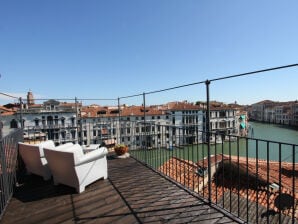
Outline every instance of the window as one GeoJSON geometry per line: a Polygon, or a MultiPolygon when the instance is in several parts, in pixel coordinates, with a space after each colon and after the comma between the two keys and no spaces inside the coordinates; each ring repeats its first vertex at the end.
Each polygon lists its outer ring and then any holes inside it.
{"type": "Polygon", "coordinates": [[[219,117],[225,117],[226,116],[226,112],[224,111],[220,111],[219,113],[219,117]]]}
{"type": "Polygon", "coordinates": [[[61,125],[64,126],[65,124],[65,118],[63,116],[61,119],[61,125]]]}
{"type": "Polygon", "coordinates": [[[75,139],[76,131],[74,130],[71,131],[72,139],[75,139]]]}
{"type": "Polygon", "coordinates": [[[130,134],[130,128],[127,128],[127,134],[130,134]]]}
{"type": "Polygon", "coordinates": [[[48,116],[47,119],[47,124],[49,125],[53,125],[53,117],[52,116],[48,116]]]}
{"type": "Polygon", "coordinates": [[[75,118],[73,116],[71,119],[72,126],[76,125],[75,124],[75,118]]]}
{"type": "Polygon", "coordinates": [[[10,123],[10,128],[18,128],[18,124],[16,120],[14,118],[10,123]]]}
{"type": "Polygon", "coordinates": [[[54,124],[57,125],[58,125],[58,116],[55,116],[54,120],[54,124]]]}
{"type": "Polygon", "coordinates": [[[44,125],[45,127],[46,123],[45,118],[46,117],[42,116],[42,125],[44,125]]]}
{"type": "Polygon", "coordinates": [[[93,130],[93,136],[96,136],[96,130],[93,130]]]}
{"type": "Polygon", "coordinates": [[[87,137],[87,131],[84,131],[84,137],[87,137]]]}

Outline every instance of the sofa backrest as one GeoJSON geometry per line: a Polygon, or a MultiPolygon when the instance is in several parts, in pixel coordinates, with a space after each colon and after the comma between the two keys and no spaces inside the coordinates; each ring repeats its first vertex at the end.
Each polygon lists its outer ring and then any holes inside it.
{"type": "MultiPolygon", "coordinates": [[[[44,150],[46,159],[47,159],[49,168],[56,182],[61,183],[69,184],[75,182],[73,181],[78,182],[78,178],[75,169],[75,163],[76,157],[74,151],[73,153],[74,150],[77,146],[74,145],[60,150],[53,149],[49,149],[45,148],[44,150]],[[69,149],[72,148],[72,150],[69,149]]],[[[75,150],[79,151],[78,149],[75,150]]]]}
{"type": "Polygon", "coordinates": [[[32,145],[24,143],[19,142],[19,152],[25,164],[28,171],[32,172],[32,171],[40,169],[40,168],[42,165],[41,159],[40,156],[39,146],[37,145],[32,145]]]}
{"type": "Polygon", "coordinates": [[[38,144],[40,153],[41,158],[42,157],[44,157],[44,153],[43,148],[49,148],[54,149],[55,147],[55,145],[53,141],[52,140],[48,140],[43,142],[42,142],[38,144]]]}

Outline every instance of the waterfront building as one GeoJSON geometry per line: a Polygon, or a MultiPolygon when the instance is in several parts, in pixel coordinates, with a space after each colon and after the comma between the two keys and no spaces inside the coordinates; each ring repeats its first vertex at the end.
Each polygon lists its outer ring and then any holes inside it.
{"type": "Polygon", "coordinates": [[[210,121],[211,131],[215,131],[219,133],[226,134],[237,134],[238,132],[236,128],[236,111],[234,108],[221,104],[219,105],[212,105],[210,109],[210,121]]]}
{"type": "Polygon", "coordinates": [[[11,122],[14,120],[16,111],[18,111],[14,108],[7,108],[3,106],[0,106],[0,120],[2,123],[2,133],[4,136],[11,132],[15,128],[17,127],[17,122],[11,122]]]}
{"type": "Polygon", "coordinates": [[[27,98],[28,102],[26,104],[22,104],[18,110],[5,118],[6,126],[10,129],[24,127],[24,141],[34,142],[46,139],[51,139],[58,145],[67,142],[78,142],[77,115],[80,109],[81,104],[77,103],[71,103],[61,102],[54,100],[50,100],[46,101],[41,104],[34,104],[34,100],[32,92],[28,92],[27,98]]]}
{"type": "Polygon", "coordinates": [[[265,115],[266,110],[267,112],[272,110],[272,108],[276,105],[273,101],[267,100],[266,100],[253,104],[252,105],[251,110],[249,115],[251,120],[260,121],[262,122],[268,119],[268,117],[269,116],[265,115]],[[269,109],[267,108],[271,108],[271,110],[269,109]]]}
{"type": "Polygon", "coordinates": [[[291,109],[288,105],[281,105],[279,106],[275,106],[275,123],[282,124],[284,124],[289,125],[291,121],[291,115],[290,117],[291,109]]]}
{"type": "MultiPolygon", "coordinates": [[[[131,106],[121,105],[119,111],[118,107],[104,107],[96,105],[82,107],[79,129],[82,130],[83,135],[78,136],[84,144],[94,144],[103,142],[111,144],[120,143],[139,148],[140,147],[161,147],[170,148],[176,146],[186,145],[200,143],[206,141],[206,136],[201,133],[206,130],[206,111],[202,105],[197,105],[185,101],[181,102],[172,102],[162,105],[156,105],[144,107],[142,106],[131,106]],[[165,131],[160,130],[162,126],[166,126],[165,131]]],[[[211,108],[211,131],[217,133],[219,138],[221,133],[226,135],[231,134],[239,135],[241,128],[246,130],[247,124],[247,113],[240,113],[235,107],[216,103],[211,108]]],[[[242,130],[241,134],[245,135],[246,131],[242,130]]]]}
{"type": "Polygon", "coordinates": [[[252,105],[250,109],[249,114],[250,119],[257,121],[271,123],[280,124],[285,125],[298,126],[297,117],[297,103],[296,101],[284,102],[276,102],[267,100],[252,104],[252,105]]]}
{"type": "MultiPolygon", "coordinates": [[[[196,104],[185,101],[179,102],[170,102],[162,105],[142,106],[129,106],[125,105],[115,106],[102,106],[96,105],[82,106],[81,102],[72,103],[60,102],[56,100],[48,100],[40,104],[36,104],[31,90],[27,95],[27,104],[21,104],[19,109],[6,117],[4,124],[9,129],[24,127],[24,136],[26,141],[33,141],[47,139],[52,139],[58,145],[67,142],[79,143],[84,145],[104,143],[111,146],[121,143],[138,148],[149,147],[147,148],[158,147],[170,148],[178,146],[201,143],[206,141],[206,135],[201,133],[206,130],[206,106],[203,104],[196,104]]],[[[211,102],[210,113],[210,131],[217,134],[217,142],[221,141],[223,135],[233,134],[234,135],[246,135],[247,119],[247,115],[238,105],[228,105],[217,102],[211,102]]],[[[212,135],[211,141],[215,141],[215,135],[212,135]]]]}
{"type": "Polygon", "coordinates": [[[295,103],[292,104],[292,125],[297,126],[298,128],[298,104],[296,100],[295,103]]]}

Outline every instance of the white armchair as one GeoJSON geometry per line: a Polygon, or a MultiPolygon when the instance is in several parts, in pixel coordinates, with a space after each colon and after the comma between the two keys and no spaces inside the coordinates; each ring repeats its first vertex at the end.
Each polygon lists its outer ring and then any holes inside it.
{"type": "Polygon", "coordinates": [[[44,155],[44,149],[45,147],[58,150],[62,150],[73,145],[73,143],[68,143],[55,147],[55,143],[51,140],[47,140],[38,144],[29,144],[20,142],[18,143],[19,147],[19,152],[25,164],[26,169],[28,174],[32,173],[43,177],[45,181],[51,178],[51,173],[48,167],[47,161],[44,155]]]}
{"type": "Polygon", "coordinates": [[[20,155],[24,162],[27,172],[28,173],[32,173],[43,177],[44,179],[45,180],[49,180],[51,178],[51,174],[49,168],[48,169],[46,158],[45,160],[43,148],[46,147],[51,148],[55,148],[54,142],[50,140],[38,144],[32,144],[22,143],[20,142],[18,143],[19,147],[19,151],[20,155]]]}
{"type": "Polygon", "coordinates": [[[47,158],[49,168],[53,176],[54,184],[56,185],[60,183],[66,185],[76,188],[77,192],[80,193],[84,191],[86,186],[99,179],[102,178],[106,179],[108,177],[107,170],[107,161],[106,156],[108,152],[106,147],[102,147],[86,154],[83,153],[83,149],[79,144],[75,144],[75,145],[68,147],[58,151],[58,150],[51,148],[44,148],[45,157],[47,158]]]}

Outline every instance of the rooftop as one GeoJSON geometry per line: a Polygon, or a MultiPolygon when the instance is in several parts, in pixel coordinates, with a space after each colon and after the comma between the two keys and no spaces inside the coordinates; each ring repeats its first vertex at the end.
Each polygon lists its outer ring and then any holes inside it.
{"type": "MultiPolygon", "coordinates": [[[[298,218],[298,205],[296,201],[294,209],[287,207],[287,203],[291,203],[293,194],[297,202],[298,196],[297,192],[293,193],[293,189],[298,189],[298,185],[297,181],[293,184],[293,175],[297,176],[297,171],[292,172],[293,163],[283,162],[278,162],[259,160],[241,157],[222,155],[219,155],[210,157],[210,162],[215,169],[211,169],[212,180],[211,185],[211,200],[219,205],[228,194],[230,198],[224,202],[231,201],[235,204],[240,203],[236,208],[244,208],[244,211],[249,206],[254,206],[257,212],[252,211],[248,219],[256,222],[255,218],[259,218],[259,222],[264,222],[265,217],[269,215],[271,222],[277,223],[279,219],[279,210],[284,221],[291,223],[292,216],[298,218]],[[288,202],[278,204],[279,200],[288,200],[288,202]],[[270,214],[265,213],[267,207],[272,213],[270,214]],[[284,204],[284,208],[278,208],[280,204],[284,204]],[[275,183],[281,183],[280,187],[275,183]],[[261,214],[260,208],[264,208],[261,214]],[[278,171],[281,167],[281,173],[278,171]],[[282,199],[279,195],[283,195],[282,199]],[[259,216],[255,213],[260,213],[259,216]],[[239,202],[237,199],[239,196],[239,202]]],[[[206,198],[208,194],[207,158],[196,163],[174,157],[169,160],[159,167],[160,171],[165,173],[173,179],[206,198]]],[[[247,213],[240,214],[243,212],[239,210],[234,212],[238,214],[245,221],[247,213]]],[[[227,203],[222,207],[226,208],[227,203]]],[[[293,164],[296,168],[298,164],[293,164]]],[[[229,210],[233,211],[231,207],[229,210]]]]}

